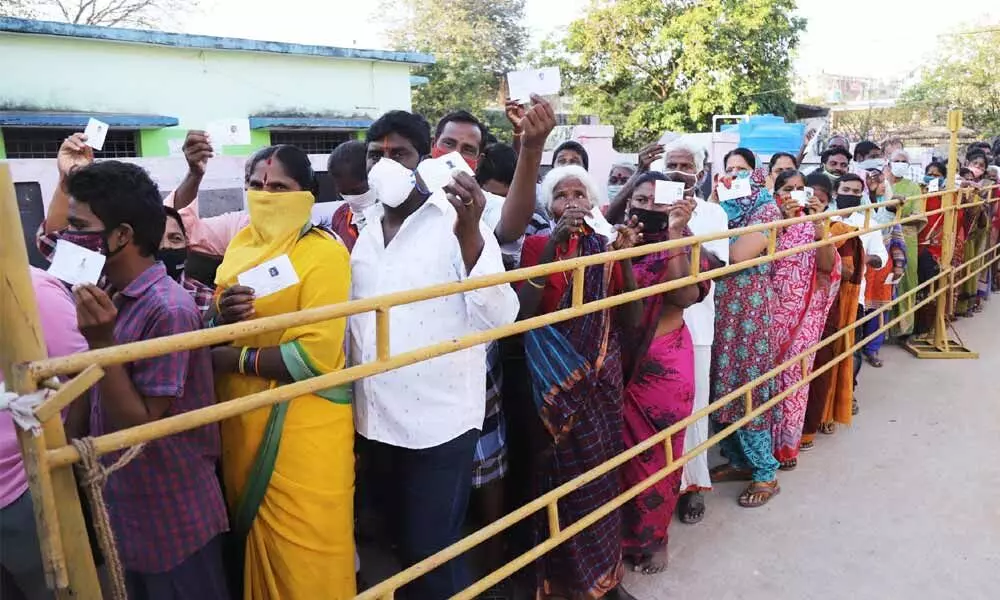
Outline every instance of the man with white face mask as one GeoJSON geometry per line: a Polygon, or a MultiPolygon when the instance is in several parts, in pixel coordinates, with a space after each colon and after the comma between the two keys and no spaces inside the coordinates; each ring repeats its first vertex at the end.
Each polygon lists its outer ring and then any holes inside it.
{"type": "MultiPolygon", "coordinates": [[[[366,466],[362,482],[375,511],[397,536],[402,562],[408,567],[459,539],[472,482],[474,450],[485,418],[486,345],[480,345],[360,380],[355,385],[355,423],[358,434],[358,449],[366,466]]],[[[421,159],[430,153],[430,128],[422,116],[394,110],[378,119],[367,132],[367,161],[370,183],[379,201],[365,212],[365,223],[352,252],[352,299],[362,299],[503,272],[501,249],[492,229],[480,221],[487,200],[472,176],[459,172],[444,189],[430,193],[415,171],[421,159]]],[[[390,354],[394,355],[513,322],[519,309],[516,293],[507,284],[394,307],[389,312],[390,354]]],[[[463,560],[459,557],[414,582],[403,591],[411,598],[446,598],[465,588],[470,581],[463,560]]],[[[358,364],[378,360],[375,313],[352,316],[349,322],[351,363],[358,364]]]]}
{"type": "Polygon", "coordinates": [[[338,204],[328,217],[317,213],[317,209],[322,210],[327,203],[317,204],[313,210],[313,221],[334,231],[351,252],[361,229],[365,227],[364,212],[376,203],[376,193],[369,186],[366,169],[366,143],[359,141],[350,141],[338,145],[329,156],[328,163],[328,172],[338,193],[344,202],[338,204]]]}
{"type": "MultiPolygon", "coordinates": [[[[888,178],[892,188],[892,199],[903,201],[902,208],[893,207],[892,211],[901,210],[902,219],[925,213],[926,200],[922,198],[920,186],[910,179],[910,163],[908,154],[902,148],[894,151],[889,156],[890,161],[888,178]]],[[[919,284],[918,266],[919,262],[919,233],[927,223],[926,217],[905,223],[902,227],[906,249],[906,262],[902,279],[897,288],[897,297],[904,295],[919,284]]],[[[909,312],[916,300],[911,296],[894,307],[892,317],[901,317],[901,320],[891,332],[892,337],[904,337],[913,333],[915,323],[913,314],[909,312]]]]}

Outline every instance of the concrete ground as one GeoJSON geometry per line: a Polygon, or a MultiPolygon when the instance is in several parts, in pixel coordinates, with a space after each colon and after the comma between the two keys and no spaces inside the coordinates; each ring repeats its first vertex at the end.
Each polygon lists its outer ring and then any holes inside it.
{"type": "Polygon", "coordinates": [[[706,520],[692,527],[675,521],[670,528],[669,571],[655,576],[628,575],[626,588],[640,600],[685,599],[796,600],[1000,599],[1000,338],[1000,300],[994,299],[982,314],[956,324],[965,343],[982,356],[977,360],[917,360],[898,347],[886,347],[882,353],[885,366],[877,370],[866,364],[861,374],[858,396],[862,411],[851,428],[841,428],[832,436],[819,436],[814,450],[802,454],[797,471],[781,474],[782,493],[762,509],[743,509],[735,503],[742,484],[723,484],[708,495],[706,520]]]}

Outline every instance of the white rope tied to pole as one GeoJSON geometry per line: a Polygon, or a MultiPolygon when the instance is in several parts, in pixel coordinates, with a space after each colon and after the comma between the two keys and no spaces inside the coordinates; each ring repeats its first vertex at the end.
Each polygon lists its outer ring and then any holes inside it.
{"type": "Polygon", "coordinates": [[[45,401],[53,390],[44,389],[22,396],[6,390],[5,382],[0,382],[0,411],[8,411],[17,425],[23,430],[31,432],[33,436],[40,436],[42,429],[41,423],[34,414],[35,409],[45,401]]]}

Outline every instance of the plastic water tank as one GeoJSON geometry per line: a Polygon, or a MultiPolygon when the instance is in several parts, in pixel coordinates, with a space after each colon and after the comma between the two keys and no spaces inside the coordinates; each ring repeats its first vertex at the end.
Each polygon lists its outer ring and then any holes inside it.
{"type": "Polygon", "coordinates": [[[740,137],[740,146],[749,148],[760,156],[769,156],[778,152],[786,152],[796,155],[801,147],[805,132],[805,123],[786,123],[782,117],[774,115],[751,115],[748,121],[739,123],[733,126],[740,137]]]}

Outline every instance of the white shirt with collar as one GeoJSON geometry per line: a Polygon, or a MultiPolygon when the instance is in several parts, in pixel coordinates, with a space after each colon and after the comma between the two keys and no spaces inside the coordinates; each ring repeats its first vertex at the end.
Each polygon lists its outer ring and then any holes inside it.
{"type": "MultiPolygon", "coordinates": [[[[885,245],[881,231],[873,231],[861,235],[860,237],[866,256],[865,269],[869,268],[867,264],[868,257],[875,256],[880,258],[883,266],[887,264],[889,260],[889,255],[885,245]]],[[[864,228],[865,224],[865,210],[852,213],[846,217],[833,217],[833,219],[859,229],[864,228]]],[[[859,304],[865,305],[866,282],[863,272],[862,274],[859,297],[859,304]]]]}
{"type": "MultiPolygon", "coordinates": [[[[702,301],[692,305],[684,310],[684,319],[692,337],[693,345],[698,346],[711,346],[714,340],[715,324],[715,316],[714,281],[712,281],[709,293],[702,301]]],[[[728,230],[728,215],[720,205],[698,198],[696,207],[689,222],[688,226],[694,235],[704,235],[717,233],[728,230]]],[[[704,243],[703,248],[711,252],[725,264],[729,263],[730,242],[728,237],[712,241],[704,243]]]]}
{"type": "MultiPolygon", "coordinates": [[[[410,449],[423,449],[443,444],[472,429],[482,429],[485,414],[486,346],[480,345],[363,379],[355,383],[355,422],[357,432],[367,439],[410,449]]],[[[381,226],[384,209],[379,203],[364,213],[368,226],[361,231],[352,253],[352,299],[360,299],[503,272],[502,254],[492,230],[481,221],[480,228],[484,246],[478,261],[468,275],[454,231],[456,212],[442,193],[436,193],[404,221],[396,235],[386,247],[381,226]]],[[[510,285],[501,285],[390,308],[390,353],[394,355],[514,322],[519,309],[518,297],[510,285]]],[[[376,332],[374,312],[351,316],[349,320],[351,365],[376,360],[376,332]]]]}

